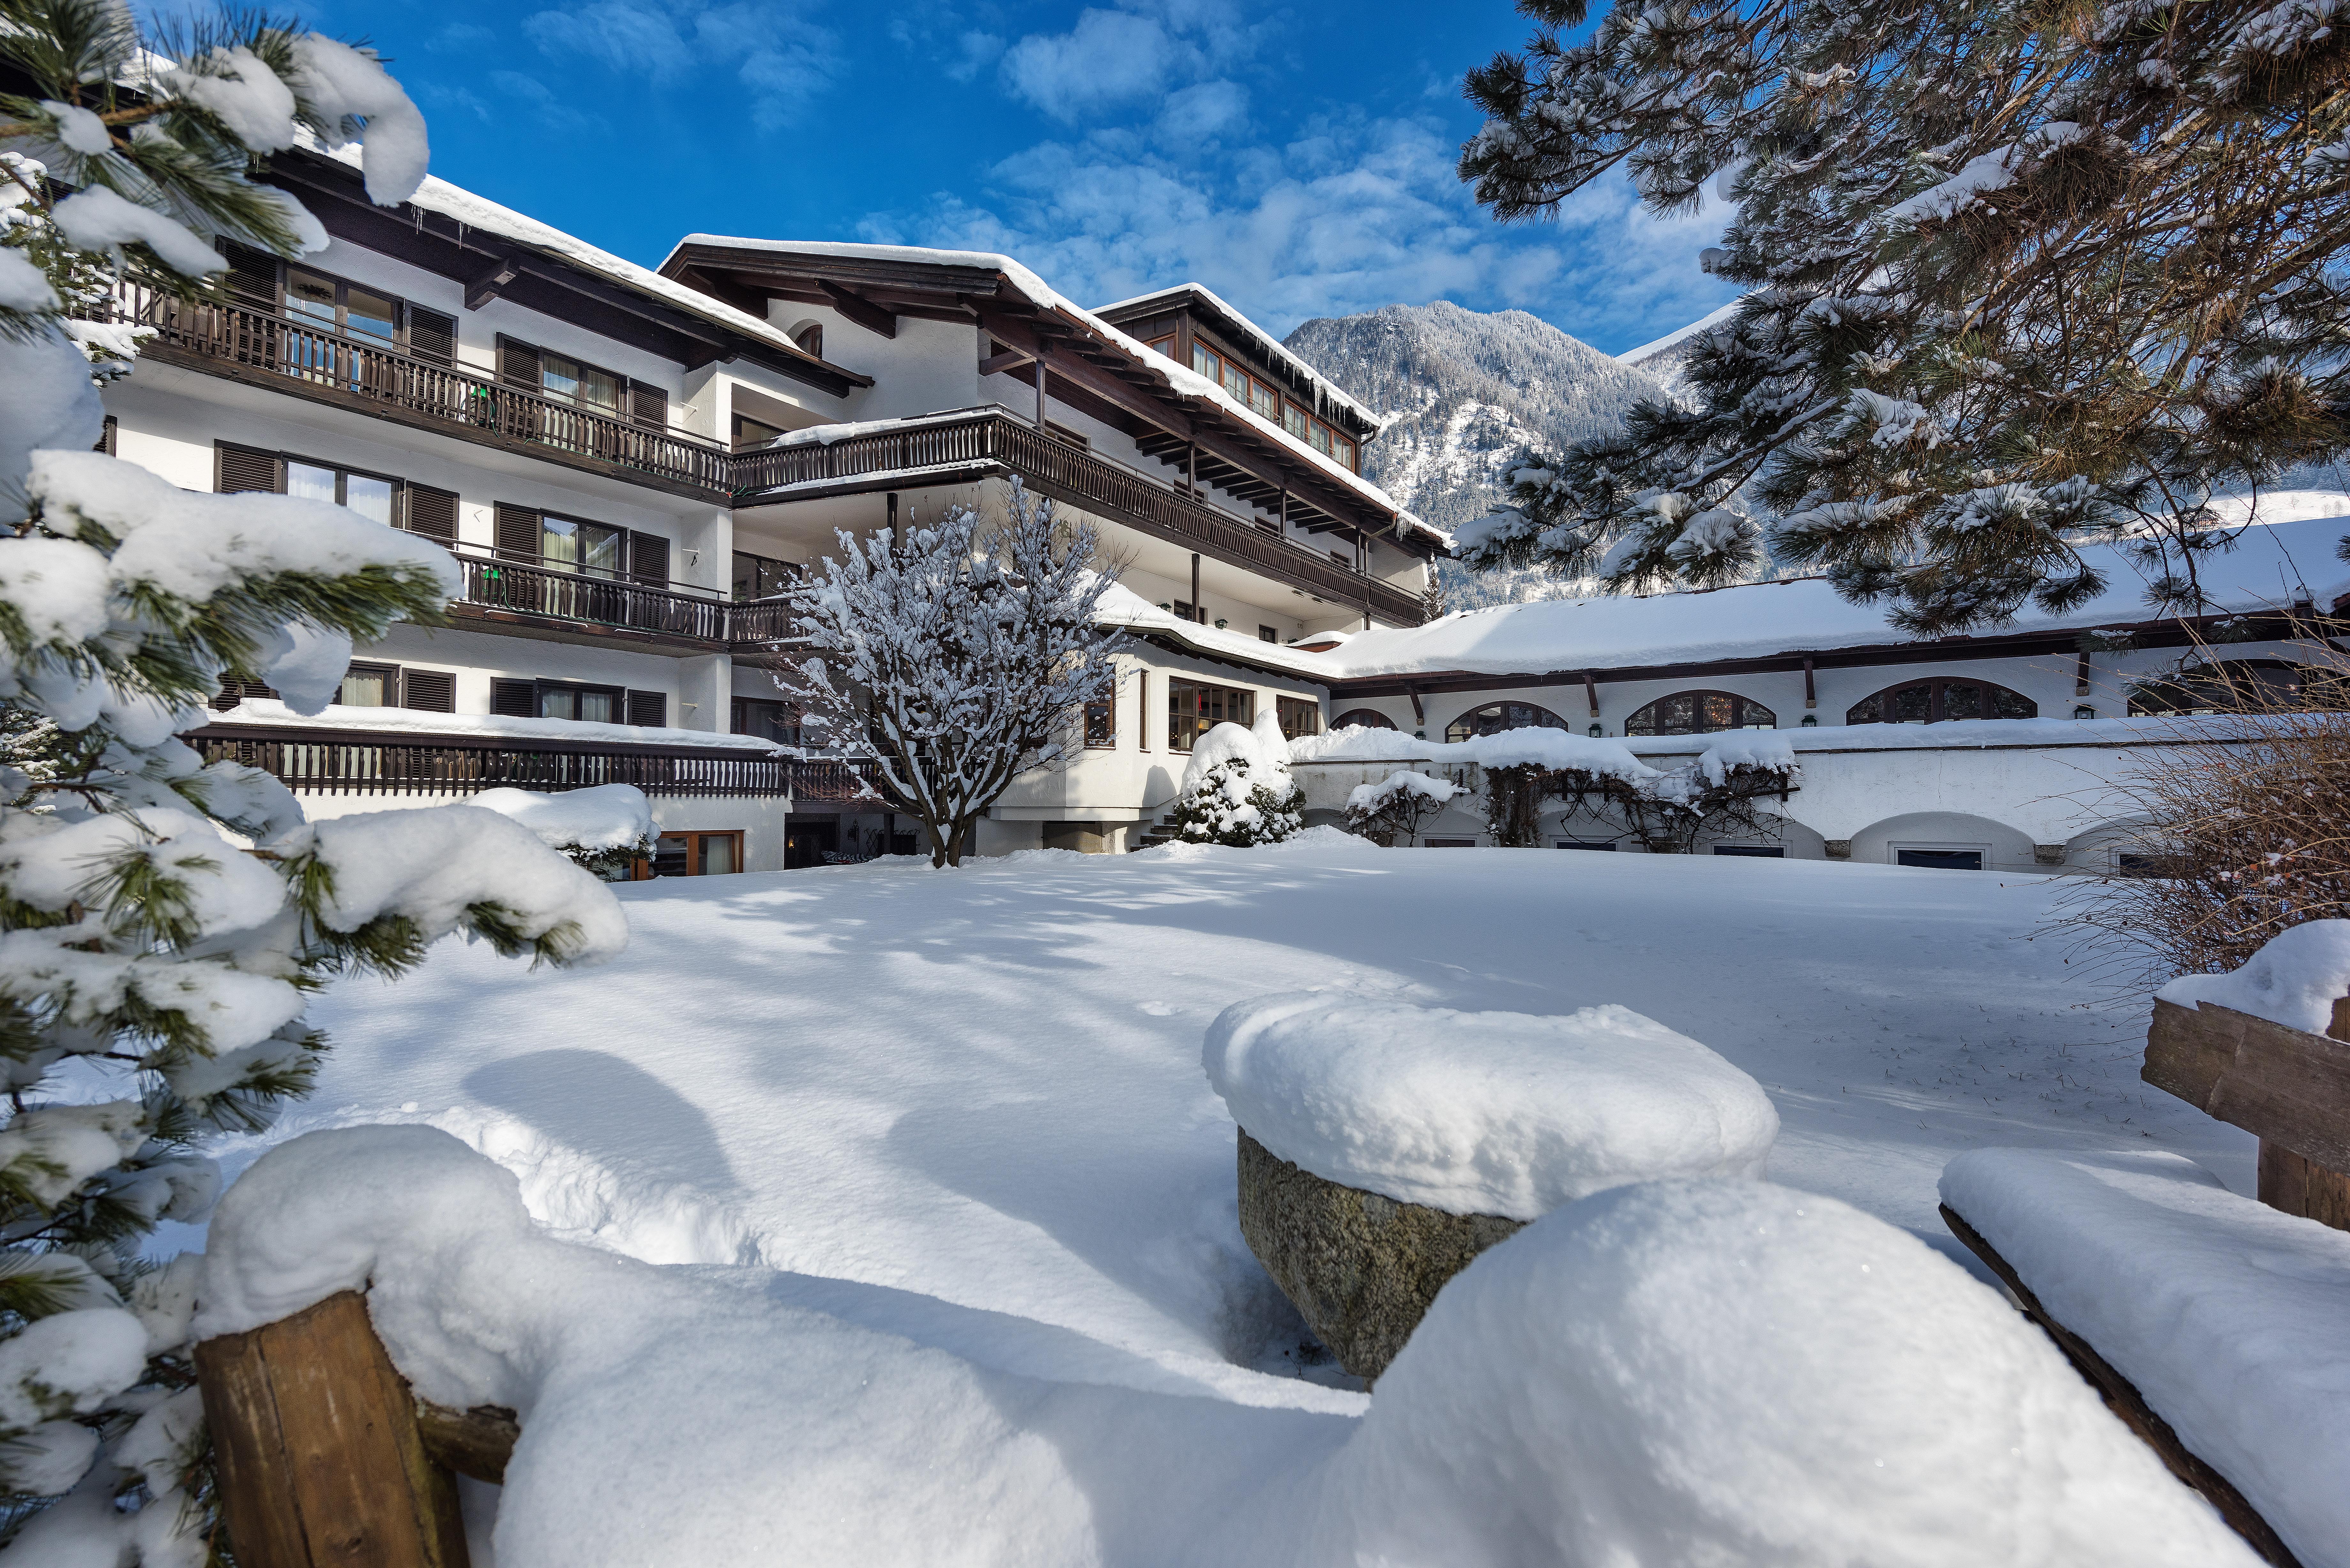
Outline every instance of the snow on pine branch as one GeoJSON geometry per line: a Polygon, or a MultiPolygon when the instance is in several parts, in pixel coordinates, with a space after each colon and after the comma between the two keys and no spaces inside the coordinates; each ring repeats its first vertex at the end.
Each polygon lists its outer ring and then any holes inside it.
{"type": "Polygon", "coordinates": [[[951,505],[937,522],[866,535],[838,535],[844,556],[794,595],[796,646],[811,651],[776,679],[782,690],[804,707],[803,724],[823,749],[874,763],[888,805],[914,815],[931,830],[935,864],[958,864],[980,813],[1023,772],[1066,763],[1082,705],[1111,696],[1122,634],[1098,624],[1097,612],[1118,573],[1095,558],[1098,538],[1089,523],[1070,529],[1014,475],[1003,517],[990,520],[971,505],[951,505]]]}

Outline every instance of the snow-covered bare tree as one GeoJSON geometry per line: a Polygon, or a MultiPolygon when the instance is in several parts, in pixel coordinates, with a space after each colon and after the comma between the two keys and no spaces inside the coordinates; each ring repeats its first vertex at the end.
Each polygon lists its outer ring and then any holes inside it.
{"type": "Polygon", "coordinates": [[[1067,527],[1014,476],[1004,517],[992,527],[973,506],[951,505],[936,524],[839,538],[843,552],[795,594],[795,649],[808,653],[777,679],[824,750],[874,763],[883,801],[917,817],[929,829],[934,867],[959,865],[980,815],[1020,774],[1066,762],[1084,704],[1110,697],[1122,635],[1097,623],[1097,611],[1118,572],[1097,558],[1097,537],[1090,524],[1067,527]]]}
{"type": "Polygon", "coordinates": [[[251,180],[255,154],[292,146],[298,126],[330,145],[363,135],[368,188],[380,202],[404,200],[424,175],[422,121],[371,55],[250,19],[201,36],[173,67],[145,49],[128,8],[106,0],[0,0],[0,57],[39,95],[0,99],[0,505],[10,509],[0,531],[0,1068],[10,1097],[0,1136],[0,1530],[12,1561],[201,1565],[210,1552],[199,1402],[186,1350],[193,1260],[153,1268],[140,1246],[160,1219],[201,1220],[218,1183],[202,1146],[216,1129],[256,1130],[310,1084],[326,1042],[302,1020],[307,998],[339,971],[397,972],[452,930],[557,963],[615,951],[627,931],[611,895],[515,822],[469,806],[390,812],[307,825],[293,795],[265,773],[203,759],[181,740],[226,674],[264,680],[308,711],[331,700],[357,639],[402,619],[434,620],[459,583],[444,550],[329,504],[267,494],[191,495],[138,466],[94,452],[103,416],[94,380],[136,351],[135,336],[80,319],[118,271],[189,298],[225,265],[209,243],[219,233],[289,255],[325,243],[322,230],[290,197],[251,180]]]}
{"type": "Polygon", "coordinates": [[[1464,793],[1459,784],[1413,770],[1396,770],[1380,782],[1358,784],[1350,792],[1346,809],[1346,830],[1391,848],[1399,837],[1409,847],[1427,823],[1442,815],[1455,797],[1464,793]]]}
{"type": "Polygon", "coordinates": [[[2116,540],[2137,554],[2163,607],[2200,608],[2196,558],[2232,541],[2205,506],[2216,489],[2253,487],[2350,446],[2350,279],[2338,259],[2350,232],[2350,34],[2330,3],[2128,0],[2056,7],[2008,0],[1898,0],[1862,7],[1814,0],[1622,0],[1580,45],[1559,39],[1585,20],[1585,0],[1523,0],[1541,28],[1523,55],[1503,54],[1469,77],[1469,94],[1492,118],[1463,151],[1461,174],[1501,218],[1536,217],[1621,163],[1651,211],[1692,213],[1710,185],[1737,209],[1707,268],[1748,290],[1734,318],[1700,336],[1684,370],[1691,407],[1638,406],[1620,433],[1533,462],[1517,476],[1513,507],[1471,531],[1464,555],[1472,564],[1541,562],[1622,588],[1736,581],[1758,564],[1764,535],[1730,499],[1740,487],[1777,514],[1766,544],[1783,564],[1825,570],[1850,598],[1890,601],[1896,624],[1927,635],[2001,620],[2028,603],[2059,613],[2102,590],[2081,545],[2116,540]]]}

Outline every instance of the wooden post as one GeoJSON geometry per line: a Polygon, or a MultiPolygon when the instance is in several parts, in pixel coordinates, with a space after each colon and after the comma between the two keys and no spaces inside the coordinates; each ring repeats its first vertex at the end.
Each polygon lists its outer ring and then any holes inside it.
{"type": "Polygon", "coordinates": [[[2205,1002],[2191,1008],[2158,1000],[2141,1075],[2146,1081],[2260,1137],[2258,1199],[2281,1210],[2350,1231],[2350,998],[2337,999],[2327,1034],[2317,1035],[2205,1002]]]}
{"type": "Polygon", "coordinates": [[[452,1471],[427,1452],[413,1397],[373,1332],[363,1295],[347,1290],[287,1318],[245,1334],[217,1336],[196,1346],[195,1360],[208,1428],[218,1460],[223,1515],[240,1568],[470,1568],[452,1471]]]}

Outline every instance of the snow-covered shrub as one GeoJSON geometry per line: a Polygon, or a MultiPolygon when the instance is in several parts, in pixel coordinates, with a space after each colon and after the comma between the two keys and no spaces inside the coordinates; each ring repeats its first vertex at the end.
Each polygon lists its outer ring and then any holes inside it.
{"type": "Polygon", "coordinates": [[[1569,818],[1584,817],[1613,836],[1627,831],[1654,852],[1689,853],[1700,836],[1712,832],[1775,838],[1777,830],[1760,809],[1762,801],[1792,794],[1801,774],[1789,742],[1775,733],[1733,732],[1716,736],[1700,755],[1679,767],[1661,771],[1640,762],[1621,741],[1583,737],[1555,729],[1535,727],[1503,732],[1431,749],[1440,759],[1477,763],[1483,774],[1488,826],[1498,845],[1523,847],[1536,844],[1544,801],[1560,799],[1569,818]]]}
{"type": "Polygon", "coordinates": [[[629,879],[635,861],[650,858],[657,849],[658,835],[649,799],[635,786],[616,784],[551,794],[502,787],[473,795],[468,803],[515,819],[536,834],[541,841],[606,882],[629,879]]]}
{"type": "Polygon", "coordinates": [[[1399,836],[1408,846],[1427,822],[1442,814],[1451,801],[1464,791],[1457,784],[1410,769],[1396,770],[1379,783],[1357,785],[1349,794],[1346,808],[1347,830],[1390,848],[1399,836]]]}
{"type": "Polygon", "coordinates": [[[1273,714],[1267,712],[1252,730],[1232,723],[1219,723],[1195,743],[1169,825],[1179,841],[1243,847],[1280,842],[1303,830],[1305,798],[1288,770],[1287,744],[1273,714]]]}
{"type": "Polygon", "coordinates": [[[330,504],[272,494],[191,495],[140,466],[93,452],[103,416],[92,377],[137,349],[136,335],[67,322],[63,306],[91,307],[92,277],[115,271],[182,299],[215,297],[213,231],[291,256],[325,245],[324,230],[286,194],[249,180],[254,154],[291,146],[297,124],[338,146],[366,119],[368,189],[387,204],[406,199],[424,175],[421,120],[370,55],[250,20],[172,70],[142,48],[130,8],[90,0],[10,8],[0,58],[36,85],[36,100],[0,98],[0,142],[39,148],[68,196],[20,158],[8,168],[24,181],[0,213],[0,491],[15,522],[0,535],[0,1070],[11,1097],[0,1158],[0,1531],[38,1515],[16,1543],[26,1561],[192,1564],[207,1555],[198,1408],[187,1352],[192,1263],[150,1266],[140,1245],[160,1220],[202,1220],[219,1180],[202,1147],[216,1130],[257,1130],[311,1084],[325,1040],[302,1019],[307,997],[339,971],[398,972],[452,930],[556,963],[617,951],[627,928],[608,893],[510,820],[467,805],[306,821],[292,794],[265,773],[202,758],[174,736],[204,722],[203,704],[226,675],[265,680],[307,713],[332,701],[354,646],[401,619],[433,620],[462,585],[445,550],[330,504]]]}
{"type": "Polygon", "coordinates": [[[1116,579],[1116,568],[1095,559],[1098,536],[1089,522],[1070,529],[1014,475],[1004,520],[992,527],[970,505],[951,505],[938,524],[838,538],[845,555],[794,593],[794,663],[777,684],[803,707],[803,730],[829,750],[875,763],[885,805],[915,815],[929,831],[934,866],[959,865],[978,818],[1020,773],[1066,762],[1076,714],[1111,689],[1123,634],[1097,623],[1096,609],[1116,579]]]}

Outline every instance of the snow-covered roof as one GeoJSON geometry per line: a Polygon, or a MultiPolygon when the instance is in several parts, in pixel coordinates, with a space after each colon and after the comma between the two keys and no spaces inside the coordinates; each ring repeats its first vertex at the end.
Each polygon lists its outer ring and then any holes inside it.
{"type": "Polygon", "coordinates": [[[1062,313],[1120,348],[1178,395],[1211,403],[1233,421],[1250,426],[1332,482],[1398,517],[1400,525],[1450,549],[1451,535],[1411,513],[1378,486],[1230,397],[1220,385],[1151,350],[1117,327],[1059,294],[1032,271],[1004,254],[858,243],[781,241],[696,233],[681,237],[672,248],[671,258],[688,246],[733,248],[785,254],[981,269],[999,273],[1035,306],[1062,313]]]}
{"type": "MultiPolygon", "coordinates": [[[[1338,679],[1441,671],[1515,674],[1703,662],[1909,642],[1910,637],[1887,624],[1884,608],[1846,601],[1824,578],[1811,577],[1711,590],[1639,597],[1600,596],[1499,607],[1450,615],[1421,627],[1362,630],[1321,659],[1338,679]]],[[[2233,552],[2207,559],[2199,568],[2206,591],[2224,611],[2251,611],[2309,599],[2325,607],[2350,589],[2350,574],[2334,556],[2335,543],[2350,526],[2350,495],[2298,493],[2276,499],[2292,518],[2245,528],[2233,552]]],[[[2096,546],[2083,554],[2107,576],[2109,587],[2098,598],[2064,616],[2026,615],[1986,635],[2114,626],[2151,620],[2141,571],[2116,549],[2096,546]]],[[[2270,517],[2270,499],[2262,500],[2260,516],[2270,517]]]]}
{"type": "Polygon", "coordinates": [[[555,741],[601,746],[624,745],[734,749],[771,755],[788,755],[788,750],[761,737],[669,728],[495,715],[439,712],[402,708],[330,705],[316,715],[304,715],[272,699],[247,699],[232,709],[213,713],[209,722],[224,725],[250,724],[318,730],[555,741]]]}
{"type": "MultiPolygon", "coordinates": [[[[774,325],[726,303],[435,176],[428,175],[410,201],[413,206],[535,249],[751,338],[788,358],[823,366],[827,372],[862,380],[857,374],[809,354],[774,325]]],[[[334,152],[313,147],[318,155],[359,169],[361,147],[354,142],[334,152]]]]}
{"type": "Polygon", "coordinates": [[[1367,407],[1205,286],[1193,282],[1186,282],[1095,308],[1096,314],[1107,317],[1112,313],[1163,302],[1172,306],[1187,296],[1200,298],[1240,330],[1248,339],[1252,347],[1315,386],[1321,394],[1365,421],[1375,434],[1397,416],[1384,415],[1367,407]]]}
{"type": "Polygon", "coordinates": [[[1253,635],[1208,626],[1176,617],[1121,585],[1112,585],[1098,606],[1097,619],[1102,623],[1124,627],[1134,632],[1168,638],[1187,645],[1206,657],[1295,675],[1318,684],[1330,680],[1335,673],[1329,659],[1262,639],[1253,635]]]}

